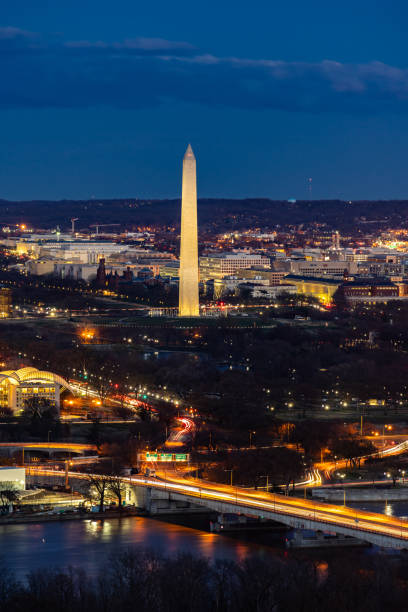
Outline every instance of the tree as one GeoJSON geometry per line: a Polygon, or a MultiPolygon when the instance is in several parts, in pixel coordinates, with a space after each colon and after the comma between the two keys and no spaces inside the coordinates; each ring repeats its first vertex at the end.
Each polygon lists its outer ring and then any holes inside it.
{"type": "Polygon", "coordinates": [[[123,508],[123,499],[126,492],[125,487],[121,478],[117,476],[110,476],[108,480],[108,491],[111,493],[117,498],[119,510],[121,512],[123,508]]]}
{"type": "Polygon", "coordinates": [[[100,419],[98,418],[94,418],[96,419],[92,419],[92,425],[88,433],[87,437],[89,441],[90,442],[96,444],[99,449],[101,442],[101,430],[100,419]]]}
{"type": "Polygon", "coordinates": [[[90,491],[91,497],[96,496],[98,499],[99,508],[99,512],[104,512],[104,504],[110,481],[110,477],[105,475],[88,475],[88,483],[90,491]]]}
{"type": "Polygon", "coordinates": [[[42,436],[46,435],[47,431],[52,430],[59,421],[58,408],[45,398],[30,397],[24,401],[24,407],[22,416],[24,420],[28,422],[32,435],[42,436]]]}
{"type": "Polygon", "coordinates": [[[103,408],[106,400],[108,396],[111,391],[111,386],[109,381],[103,376],[100,376],[95,378],[93,382],[94,383],[99,397],[101,402],[101,407],[103,408]]]}
{"type": "Polygon", "coordinates": [[[18,490],[10,483],[5,482],[0,484],[0,506],[3,512],[5,512],[7,508],[10,504],[15,503],[19,500],[18,490]]]}
{"type": "Polygon", "coordinates": [[[112,413],[117,417],[123,420],[129,420],[135,417],[135,412],[133,409],[123,405],[117,405],[112,408],[112,413]]]}
{"type": "Polygon", "coordinates": [[[23,416],[32,422],[36,421],[43,419],[52,420],[56,420],[58,417],[58,411],[55,405],[52,404],[51,401],[45,398],[32,396],[25,400],[24,403],[23,416]]]}
{"type": "Polygon", "coordinates": [[[231,469],[233,473],[233,481],[237,484],[253,486],[255,488],[266,482],[267,475],[272,486],[283,485],[288,489],[289,484],[304,474],[304,467],[301,456],[298,452],[282,447],[269,449],[256,449],[245,451],[234,451],[210,456],[210,462],[204,469],[205,477],[220,482],[229,482],[231,469]]]}
{"type": "Polygon", "coordinates": [[[344,458],[346,461],[346,468],[348,462],[352,468],[356,468],[360,467],[361,459],[364,456],[372,454],[376,452],[375,446],[370,441],[362,441],[356,438],[349,437],[347,438],[340,438],[333,440],[331,448],[332,452],[337,456],[344,458]]]}

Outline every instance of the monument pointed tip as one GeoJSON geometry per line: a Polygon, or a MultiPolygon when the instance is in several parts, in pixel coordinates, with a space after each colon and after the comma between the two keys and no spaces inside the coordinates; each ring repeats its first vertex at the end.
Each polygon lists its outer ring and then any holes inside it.
{"type": "Polygon", "coordinates": [[[184,158],[195,158],[192,148],[190,144],[189,143],[185,153],[184,158]]]}

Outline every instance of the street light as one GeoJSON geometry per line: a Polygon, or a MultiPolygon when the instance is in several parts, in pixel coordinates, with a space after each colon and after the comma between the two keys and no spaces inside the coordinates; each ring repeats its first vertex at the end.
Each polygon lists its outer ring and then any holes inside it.
{"type": "Polygon", "coordinates": [[[232,488],[233,484],[233,473],[234,469],[233,468],[231,469],[224,469],[225,472],[230,472],[230,485],[232,488]]]}
{"type": "Polygon", "coordinates": [[[264,475],[266,476],[261,476],[261,478],[266,478],[266,492],[269,492],[269,475],[264,475]]]}

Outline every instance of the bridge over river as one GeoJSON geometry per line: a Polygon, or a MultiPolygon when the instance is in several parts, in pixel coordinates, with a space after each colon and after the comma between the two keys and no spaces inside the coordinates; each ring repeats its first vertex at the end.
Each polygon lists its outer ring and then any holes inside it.
{"type": "Polygon", "coordinates": [[[8,442],[6,443],[0,443],[0,454],[2,450],[11,453],[18,450],[24,450],[25,452],[32,451],[39,451],[47,453],[50,455],[60,452],[82,455],[92,452],[96,454],[97,450],[97,446],[92,444],[73,443],[55,442],[8,442]]]}
{"type": "MultiPolygon", "coordinates": [[[[292,528],[335,532],[340,535],[351,536],[375,545],[397,549],[408,549],[408,522],[394,517],[352,508],[278,494],[273,494],[255,490],[250,490],[184,477],[172,470],[168,470],[162,477],[148,477],[140,476],[122,477],[126,490],[126,500],[154,514],[169,511],[174,507],[179,512],[188,511],[191,506],[207,508],[218,513],[236,513],[276,521],[292,528]]],[[[45,478],[61,478],[61,474],[51,469],[40,467],[30,468],[30,477],[39,483],[45,478]]],[[[88,480],[89,474],[77,472],[69,472],[69,478],[73,481],[88,480]]]]}

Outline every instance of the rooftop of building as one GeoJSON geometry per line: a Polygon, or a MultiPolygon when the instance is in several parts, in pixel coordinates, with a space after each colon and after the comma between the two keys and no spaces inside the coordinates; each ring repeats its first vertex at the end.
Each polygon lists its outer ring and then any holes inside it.
{"type": "Polygon", "coordinates": [[[396,283],[388,278],[378,277],[367,277],[365,278],[354,278],[350,280],[345,279],[345,285],[350,286],[385,286],[396,287],[396,283]]]}
{"type": "Polygon", "coordinates": [[[25,471],[25,469],[24,467],[14,466],[1,466],[0,469],[0,471],[14,470],[18,470],[25,471]]]}
{"type": "Polygon", "coordinates": [[[290,274],[285,277],[285,280],[301,281],[326,284],[331,285],[338,284],[336,285],[355,286],[383,286],[396,287],[396,283],[389,278],[379,277],[352,277],[349,279],[345,277],[339,278],[332,278],[312,276],[290,274]]]}
{"type": "Polygon", "coordinates": [[[330,285],[339,285],[344,282],[344,278],[329,278],[326,276],[322,277],[290,274],[285,276],[285,280],[301,281],[318,283],[322,283],[330,285]]]}
{"type": "Polygon", "coordinates": [[[200,259],[204,258],[227,259],[238,259],[259,257],[263,257],[267,258],[267,256],[261,254],[255,253],[210,253],[200,257],[200,259]]]}

